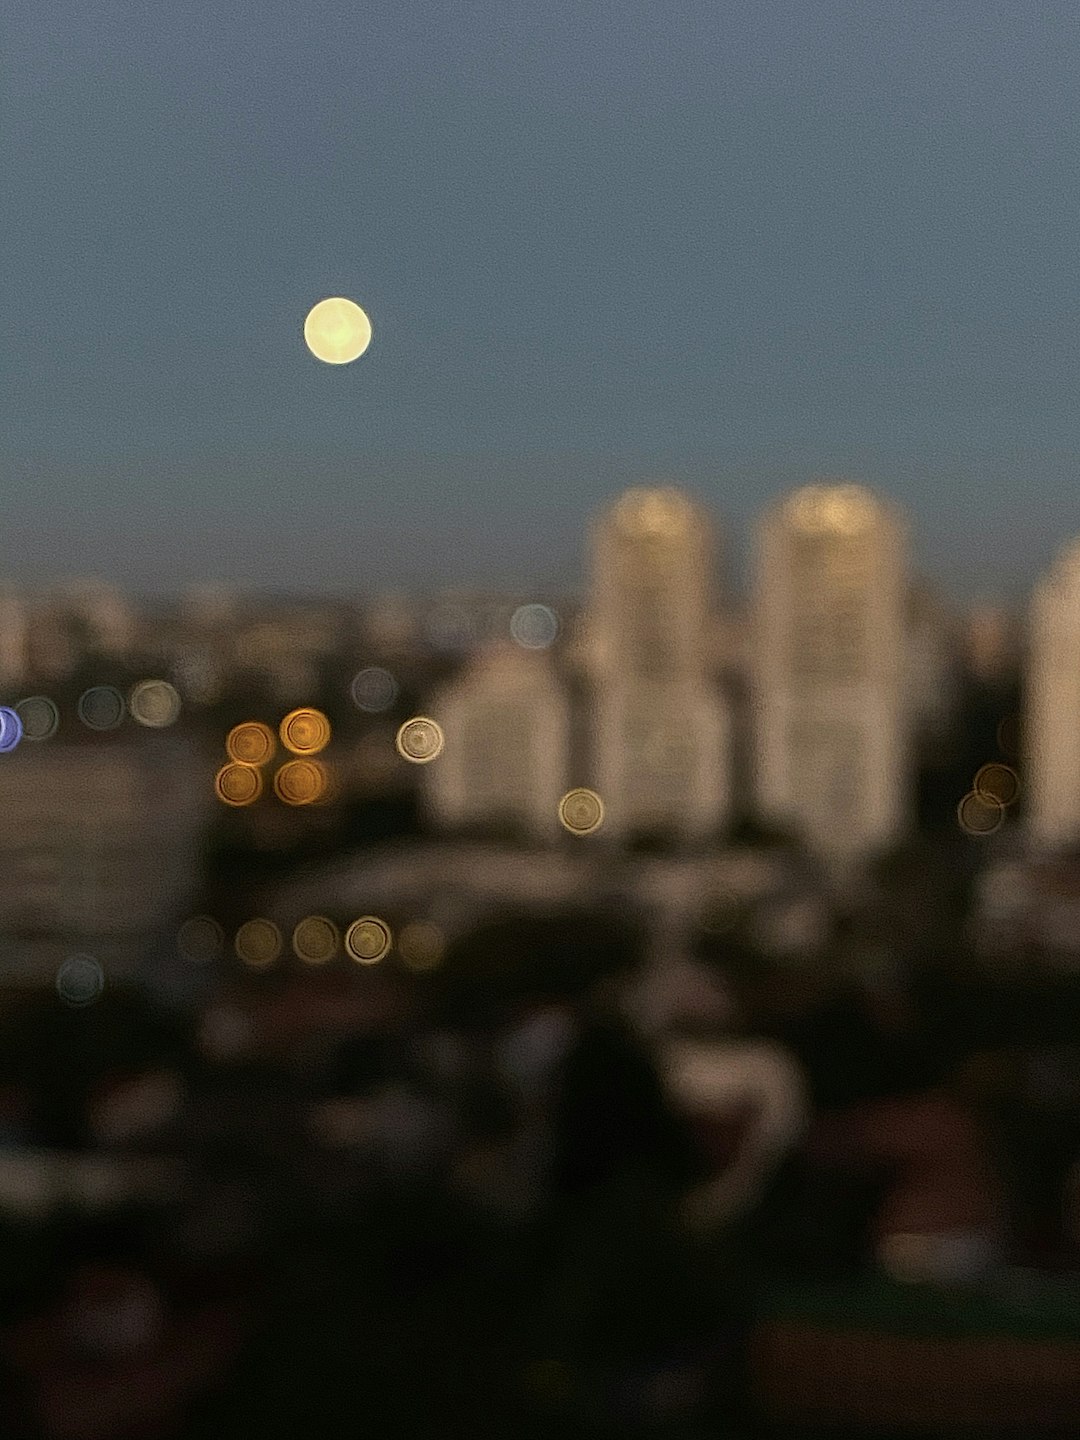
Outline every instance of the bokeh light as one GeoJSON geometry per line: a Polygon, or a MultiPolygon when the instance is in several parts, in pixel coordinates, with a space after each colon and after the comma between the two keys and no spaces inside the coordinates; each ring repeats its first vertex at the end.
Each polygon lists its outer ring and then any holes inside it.
{"type": "Polygon", "coordinates": [[[322,712],[308,707],[302,707],[292,711],[282,720],[279,733],[283,745],[294,754],[308,756],[317,754],[323,750],[329,742],[331,735],[330,722],[322,712]]]}
{"type": "Polygon", "coordinates": [[[176,688],[167,681],[159,679],[148,679],[135,685],[129,694],[128,706],[133,717],[139,724],[149,728],[165,728],[175,723],[179,717],[181,709],[181,700],[176,688]]]}
{"type": "Polygon", "coordinates": [[[328,787],[328,778],[324,767],[316,761],[296,759],[287,762],[278,769],[274,777],[274,790],[279,799],[288,805],[298,806],[316,803],[326,795],[328,787]]]}
{"type": "Polygon", "coordinates": [[[553,610],[542,604],[526,604],[515,610],[510,621],[510,633],[516,643],[527,649],[544,649],[553,644],[559,632],[559,619],[553,610]]]}
{"type": "Polygon", "coordinates": [[[202,915],[191,917],[181,926],[177,939],[177,947],[181,957],[195,964],[206,964],[221,958],[224,954],[225,936],[222,926],[212,917],[202,915]]]}
{"type": "Polygon", "coordinates": [[[442,931],[435,925],[428,922],[411,922],[403,927],[397,938],[397,951],[403,963],[408,969],[418,972],[425,972],[437,968],[445,953],[446,941],[442,931]]]}
{"type": "Polygon", "coordinates": [[[20,701],[14,708],[21,721],[24,739],[32,741],[46,740],[52,737],[59,727],[59,710],[55,703],[47,696],[33,696],[20,701]]]}
{"type": "Polygon", "coordinates": [[[94,957],[79,953],[71,957],[60,966],[55,981],[57,993],[63,1003],[73,1008],[80,1008],[90,1005],[100,997],[104,990],[105,980],[103,968],[94,957]]]}
{"type": "Polygon", "coordinates": [[[263,766],[271,760],[277,749],[277,738],[270,727],[258,721],[241,722],[231,730],[226,738],[226,751],[232,760],[248,766],[263,766]]]}
{"type": "Polygon", "coordinates": [[[295,927],[292,938],[293,951],[299,959],[308,964],[323,964],[333,959],[339,952],[341,939],[337,926],[326,917],[313,915],[304,918],[295,927]]]}
{"type": "Polygon", "coordinates": [[[260,917],[249,920],[241,925],[235,937],[234,946],[237,955],[243,963],[252,968],[265,968],[273,964],[280,956],[283,946],[281,932],[275,924],[267,919],[260,917]]]}
{"type": "Polygon", "coordinates": [[[433,720],[427,717],[415,717],[405,722],[399,729],[396,738],[396,746],[400,755],[405,759],[413,763],[429,763],[441,754],[444,744],[444,736],[440,726],[433,720]]]}
{"type": "Polygon", "coordinates": [[[958,823],[965,832],[973,836],[982,836],[990,834],[997,830],[1003,822],[1005,810],[1003,806],[995,800],[984,797],[972,790],[959,803],[957,810],[958,823]]]}
{"type": "Polygon", "coordinates": [[[1003,807],[1007,807],[1016,802],[1020,792],[1020,782],[1016,771],[1009,766],[998,762],[991,762],[981,767],[974,778],[973,785],[974,792],[981,798],[996,802],[1003,807]]]}
{"type": "Polygon", "coordinates": [[[7,753],[15,749],[23,736],[23,728],[21,719],[14,707],[0,706],[0,753],[7,753]]]}
{"type": "Polygon", "coordinates": [[[355,920],[347,929],[344,941],[346,951],[350,957],[362,964],[373,964],[384,958],[391,948],[392,938],[389,926],[378,917],[366,916],[355,920]]]}
{"type": "Polygon", "coordinates": [[[80,696],[77,706],[77,712],[81,721],[90,729],[97,731],[108,731],[119,727],[124,717],[125,709],[125,701],[119,690],[112,686],[104,685],[89,688],[80,696]]]}
{"type": "Polygon", "coordinates": [[[230,762],[220,769],[215,778],[215,790],[218,797],[223,803],[235,807],[243,807],[253,803],[262,795],[263,785],[262,775],[255,767],[237,762],[230,762]]]}
{"type": "Polygon", "coordinates": [[[357,708],[366,713],[382,713],[392,706],[398,695],[399,687],[395,677],[388,671],[380,667],[366,667],[357,673],[350,685],[350,695],[357,708]]]}
{"type": "Polygon", "coordinates": [[[604,807],[600,796],[593,790],[586,788],[576,788],[566,793],[559,802],[558,812],[560,823],[571,833],[581,835],[592,833],[600,827],[604,818],[604,807]]]}
{"type": "Polygon", "coordinates": [[[356,360],[368,349],[372,336],[372,326],[365,312],[353,301],[343,297],[329,297],[319,302],[309,311],[304,324],[304,339],[311,353],[326,364],[346,364],[356,360]]]}

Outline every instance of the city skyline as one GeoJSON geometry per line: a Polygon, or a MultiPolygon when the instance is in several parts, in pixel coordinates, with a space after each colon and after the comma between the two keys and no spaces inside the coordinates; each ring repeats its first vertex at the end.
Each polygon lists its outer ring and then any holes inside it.
{"type": "MultiPolygon", "coordinates": [[[[761,527],[776,510],[804,491],[838,487],[864,491],[903,517],[909,550],[910,585],[960,613],[988,608],[1019,619],[1030,612],[1045,577],[1080,540],[1080,528],[1049,538],[1037,568],[1008,585],[998,576],[999,584],[958,583],[955,571],[944,573],[918,561],[925,548],[911,513],[883,489],[847,475],[815,475],[773,492],[738,530],[697,490],[666,475],[635,479],[606,494],[586,515],[567,546],[551,564],[537,548],[535,528],[516,537],[518,545],[499,543],[489,562],[463,569],[454,565],[462,535],[438,537],[446,546],[432,566],[408,565],[396,570],[384,561],[351,574],[313,564],[296,571],[275,563],[267,567],[199,567],[179,573],[174,568],[126,571],[93,564],[96,558],[83,547],[84,563],[43,571],[24,560],[0,573],[0,594],[47,597],[110,592],[150,605],[185,603],[200,595],[264,602],[361,603],[398,596],[417,600],[455,597],[544,597],[576,605],[583,603],[588,588],[590,535],[597,522],[628,495],[660,490],[684,496],[715,535],[710,571],[722,608],[742,613],[753,606],[755,556],[761,527]]],[[[347,548],[354,537],[339,528],[325,533],[347,548]]],[[[233,551],[256,557],[255,533],[233,551]]],[[[367,534],[372,545],[383,550],[392,536],[367,534]]]]}
{"type": "Polygon", "coordinates": [[[87,571],[150,591],[209,578],[335,588],[366,578],[379,588],[425,581],[563,583],[578,575],[586,517],[631,484],[677,483],[707,503],[741,552],[754,517],[780,493],[823,477],[865,483],[911,515],[917,568],[958,596],[1025,594],[1080,523],[1075,497],[1080,464],[1072,196],[1080,179],[1073,14],[1061,1],[992,15],[966,0],[941,13],[911,5],[717,6],[705,19],[680,0],[662,11],[632,0],[616,21],[597,3],[511,8],[483,0],[462,16],[430,2],[347,11],[318,0],[303,11],[269,0],[257,25],[206,0],[173,17],[135,13],[116,0],[74,20],[52,0],[17,3],[0,64],[5,292],[0,314],[0,475],[6,499],[0,574],[17,580],[87,571]],[[321,366],[303,346],[304,315],[329,295],[350,296],[370,314],[375,339],[354,365],[321,366]]]}

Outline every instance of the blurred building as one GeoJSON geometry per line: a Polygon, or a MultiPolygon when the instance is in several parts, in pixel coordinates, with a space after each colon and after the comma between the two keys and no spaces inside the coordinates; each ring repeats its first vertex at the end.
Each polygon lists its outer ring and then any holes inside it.
{"type": "Polygon", "coordinates": [[[1050,572],[1041,580],[1034,593],[1030,612],[1024,725],[1028,812],[1031,836],[1037,845],[1055,849],[1072,845],[1080,838],[1080,539],[1064,547],[1050,572]]]}
{"type": "Polygon", "coordinates": [[[428,602],[423,618],[422,631],[426,643],[437,652],[445,654],[471,654],[479,647],[509,636],[510,621],[515,606],[512,600],[480,592],[458,588],[441,591],[428,602]]]}
{"type": "Polygon", "coordinates": [[[137,618],[132,604],[119,588],[103,580],[94,577],[65,582],[54,591],[53,603],[68,614],[81,628],[90,650],[107,658],[123,660],[129,657],[137,636],[137,618]]]}
{"type": "Polygon", "coordinates": [[[598,861],[589,846],[510,848],[494,843],[428,841],[412,845],[390,844],[307,868],[272,882],[252,900],[254,908],[288,932],[305,915],[322,913],[344,926],[361,914],[379,914],[396,930],[403,923],[423,922],[437,926],[448,943],[499,916],[580,912],[615,913],[643,926],[655,957],[666,962],[687,955],[696,932],[713,934],[719,918],[753,912],[768,932],[763,951],[786,956],[795,942],[809,955],[827,916],[827,897],[781,853],[768,854],[735,848],[709,848],[685,857],[628,855],[617,868],[598,861]]]}
{"type": "Polygon", "coordinates": [[[759,528],[755,586],[755,640],[753,666],[755,781],[759,810],[766,819],[797,829],[810,846],[829,862],[843,866],[897,840],[907,824],[909,802],[909,706],[903,690],[907,671],[906,624],[908,573],[906,529],[898,513],[860,486],[807,486],[770,508],[759,528]]]}
{"type": "Polygon", "coordinates": [[[21,684],[29,669],[29,619],[25,600],[14,591],[0,592],[0,687],[6,693],[21,684]]]}
{"type": "Polygon", "coordinates": [[[138,618],[130,601],[115,586],[93,578],[64,582],[34,596],[26,614],[26,645],[28,671],[36,678],[55,681],[64,679],[90,655],[124,663],[131,659],[137,647],[139,636],[138,618]]]}
{"type": "Polygon", "coordinates": [[[1029,966],[1035,954],[1051,968],[1075,974],[1080,968],[1080,861],[1069,855],[1030,856],[1018,852],[990,862],[978,876],[968,928],[978,952],[987,961],[1029,966]]]}
{"type": "Polygon", "coordinates": [[[591,692],[591,775],[607,809],[606,832],[613,837],[660,832],[678,837],[701,838],[717,831],[731,809],[729,708],[715,681],[717,643],[713,607],[714,538],[708,517],[677,488],[665,488],[628,490],[595,524],[592,540],[592,572],[587,614],[587,663],[591,692]]]}
{"type": "Polygon", "coordinates": [[[483,650],[431,703],[443,731],[447,747],[437,763],[425,768],[426,795],[435,817],[445,825],[458,826],[487,822],[507,825],[539,838],[555,838],[559,832],[558,803],[566,788],[569,736],[569,713],[566,693],[547,653],[522,650],[508,641],[483,650]]]}
{"type": "Polygon", "coordinates": [[[238,622],[241,609],[241,596],[234,587],[220,582],[202,582],[188,587],[181,596],[180,611],[182,619],[189,625],[198,629],[212,632],[230,628],[238,622]]]}
{"type": "Polygon", "coordinates": [[[378,655],[396,656],[413,654],[419,645],[422,629],[419,604],[409,595],[395,591],[374,596],[361,606],[363,623],[361,628],[367,643],[378,655]]]}
{"type": "Polygon", "coordinates": [[[298,704],[309,700],[318,687],[321,664],[341,648],[344,638],[337,616],[329,610],[323,612],[300,604],[290,607],[279,605],[262,607],[259,616],[236,633],[232,657],[238,673],[252,675],[267,683],[280,704],[298,704]]]}
{"type": "Polygon", "coordinates": [[[127,976],[144,959],[163,927],[172,923],[198,883],[202,840],[214,799],[206,762],[185,743],[156,735],[126,740],[24,743],[0,760],[0,806],[6,820],[0,832],[0,982],[8,984],[51,982],[59,965],[72,954],[89,953],[110,975],[127,976]]]}

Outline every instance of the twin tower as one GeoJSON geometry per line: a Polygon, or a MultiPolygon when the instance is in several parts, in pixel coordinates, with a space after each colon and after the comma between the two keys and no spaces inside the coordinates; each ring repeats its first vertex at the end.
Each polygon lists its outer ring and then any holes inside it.
{"type": "Polygon", "coordinates": [[[693,844],[718,840],[738,809],[797,833],[825,860],[841,863],[889,844],[904,830],[910,783],[904,693],[907,540],[905,526],[893,509],[857,485],[807,486],[772,507],[758,529],[752,617],[741,633],[717,601],[715,535],[709,515],[677,488],[630,489],[593,525],[589,598],[568,643],[555,652],[524,650],[510,643],[475,655],[463,673],[429,702],[446,735],[445,753],[424,777],[433,818],[451,828],[496,822],[541,839],[559,835],[558,802],[565,790],[585,784],[600,793],[607,813],[601,835],[619,844],[652,834],[693,844]]]}

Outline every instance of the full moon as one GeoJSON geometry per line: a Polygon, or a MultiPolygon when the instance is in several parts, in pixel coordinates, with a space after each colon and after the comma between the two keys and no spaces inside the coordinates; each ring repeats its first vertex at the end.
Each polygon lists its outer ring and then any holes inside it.
{"type": "Polygon", "coordinates": [[[363,309],[353,301],[342,297],[331,297],[318,302],[309,312],[304,323],[304,338],[309,349],[316,358],[328,364],[346,364],[356,360],[367,350],[372,337],[372,326],[363,309]]]}

